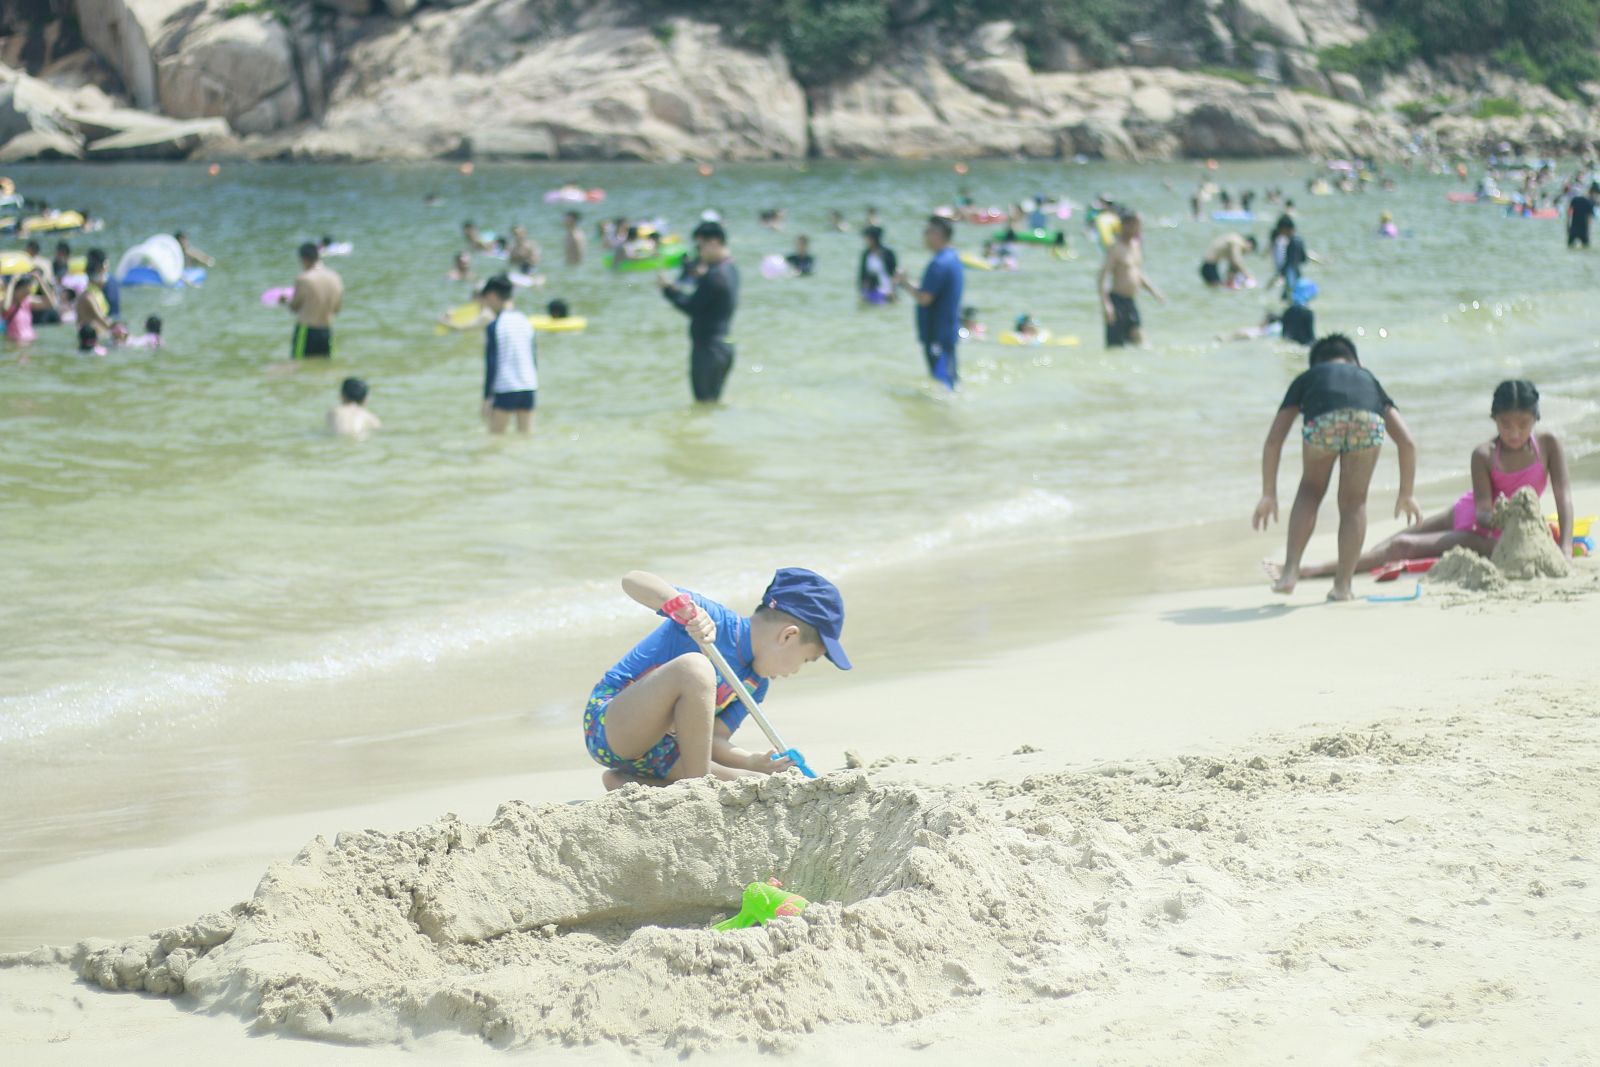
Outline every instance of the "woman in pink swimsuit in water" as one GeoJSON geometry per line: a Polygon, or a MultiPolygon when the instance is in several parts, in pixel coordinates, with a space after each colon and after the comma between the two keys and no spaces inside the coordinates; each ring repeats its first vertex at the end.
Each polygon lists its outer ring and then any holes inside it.
{"type": "MultiPolygon", "coordinates": [[[[1490,525],[1495,502],[1527,486],[1542,496],[1547,486],[1553,487],[1559,522],[1561,551],[1570,559],[1572,553],[1573,515],[1570,481],[1563,447],[1555,433],[1535,431],[1539,415],[1539,392],[1532,382],[1524,380],[1502,381],[1494,393],[1490,411],[1498,430],[1497,437],[1476,447],[1471,456],[1472,490],[1458,499],[1452,508],[1377,544],[1359,559],[1357,569],[1364,572],[1394,561],[1437,557],[1458,546],[1489,556],[1502,532],[1490,525]]],[[[1302,568],[1303,577],[1322,577],[1334,574],[1332,563],[1302,568]]]]}

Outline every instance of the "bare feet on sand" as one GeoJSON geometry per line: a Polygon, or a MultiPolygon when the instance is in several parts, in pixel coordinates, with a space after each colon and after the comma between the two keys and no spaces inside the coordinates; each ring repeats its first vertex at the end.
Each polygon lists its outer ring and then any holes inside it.
{"type": "Polygon", "coordinates": [[[1293,592],[1298,579],[1298,575],[1286,571],[1282,565],[1271,559],[1262,559],[1262,570],[1272,581],[1271,591],[1281,594],[1288,594],[1293,592]]]}
{"type": "Polygon", "coordinates": [[[1342,590],[1336,587],[1329,592],[1326,599],[1330,602],[1344,602],[1351,601],[1355,599],[1354,595],[1351,589],[1347,587],[1342,590]]]}

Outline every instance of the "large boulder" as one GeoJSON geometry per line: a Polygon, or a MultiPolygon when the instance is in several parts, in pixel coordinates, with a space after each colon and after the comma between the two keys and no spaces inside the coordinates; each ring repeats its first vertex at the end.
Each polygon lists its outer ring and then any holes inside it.
{"type": "Polygon", "coordinates": [[[528,158],[634,159],[659,162],[701,158],[764,159],[804,157],[807,150],[805,99],[781,55],[730,48],[714,26],[674,19],[658,31],[621,25],[596,13],[559,33],[526,15],[516,3],[501,2],[458,11],[426,11],[388,33],[361,40],[346,56],[347,71],[337,82],[320,128],[306,131],[288,147],[292,155],[319,158],[423,158],[446,155],[528,158]],[[489,46],[496,50],[496,61],[485,70],[480,57],[489,46]]]}
{"type": "Polygon", "coordinates": [[[1279,45],[1303,48],[1310,42],[1292,3],[1287,0],[1234,0],[1233,17],[1234,36],[1243,40],[1260,40],[1279,45]]]}
{"type": "Polygon", "coordinates": [[[242,133],[264,132],[295,123],[316,112],[321,101],[307,99],[306,80],[312,79],[320,96],[321,72],[314,51],[297,50],[294,37],[279,18],[259,13],[236,14],[232,0],[75,0],[77,14],[87,42],[116,70],[136,106],[184,119],[221,116],[242,133]]]}
{"type": "Polygon", "coordinates": [[[276,129],[300,118],[305,108],[297,78],[288,29],[279,21],[254,14],[205,23],[157,62],[161,111],[174,118],[225,117],[238,133],[260,133],[276,129]]]}
{"type": "Polygon", "coordinates": [[[1311,48],[1316,50],[1335,45],[1356,43],[1370,35],[1373,17],[1363,9],[1360,0],[1295,0],[1294,9],[1311,48]]]}

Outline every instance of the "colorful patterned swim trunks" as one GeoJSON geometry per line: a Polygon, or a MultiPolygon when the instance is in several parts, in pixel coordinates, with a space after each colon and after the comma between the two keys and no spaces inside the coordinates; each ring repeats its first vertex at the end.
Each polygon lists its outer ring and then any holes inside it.
{"type": "Polygon", "coordinates": [[[605,713],[610,702],[622,689],[602,681],[593,690],[585,708],[583,719],[586,746],[592,758],[603,766],[647,778],[666,779],[679,757],[679,747],[674,735],[667,734],[647,752],[635,759],[624,759],[610,749],[605,732],[605,713]]]}
{"type": "Polygon", "coordinates": [[[1304,421],[1303,440],[1306,445],[1326,451],[1341,453],[1358,451],[1379,446],[1385,440],[1385,426],[1383,416],[1370,410],[1338,409],[1304,421]]]}

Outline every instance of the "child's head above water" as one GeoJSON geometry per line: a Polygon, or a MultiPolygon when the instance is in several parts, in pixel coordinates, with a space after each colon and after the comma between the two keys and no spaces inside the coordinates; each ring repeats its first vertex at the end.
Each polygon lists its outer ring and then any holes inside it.
{"type": "Polygon", "coordinates": [[[974,322],[978,316],[978,309],[974,306],[966,306],[961,309],[961,320],[963,324],[974,322]]]}
{"type": "Polygon", "coordinates": [[[1359,359],[1355,345],[1348,337],[1342,334],[1334,333],[1325,336],[1313,344],[1309,353],[1309,362],[1312,367],[1324,362],[1343,361],[1360,365],[1359,359]]]}
{"type": "Polygon", "coordinates": [[[368,394],[368,387],[362,379],[352,377],[345,379],[342,383],[340,392],[341,402],[363,405],[368,394]]]}
{"type": "Polygon", "coordinates": [[[78,333],[79,351],[91,351],[98,345],[98,336],[94,327],[88,324],[84,324],[79,327],[78,333]]]}
{"type": "Polygon", "coordinates": [[[148,317],[145,323],[145,332],[152,335],[159,336],[162,330],[162,319],[158,316],[153,315],[148,317]]]}
{"type": "Polygon", "coordinates": [[[563,300],[558,298],[548,302],[546,309],[548,316],[552,319],[562,319],[568,317],[569,313],[569,305],[563,300]]]}

